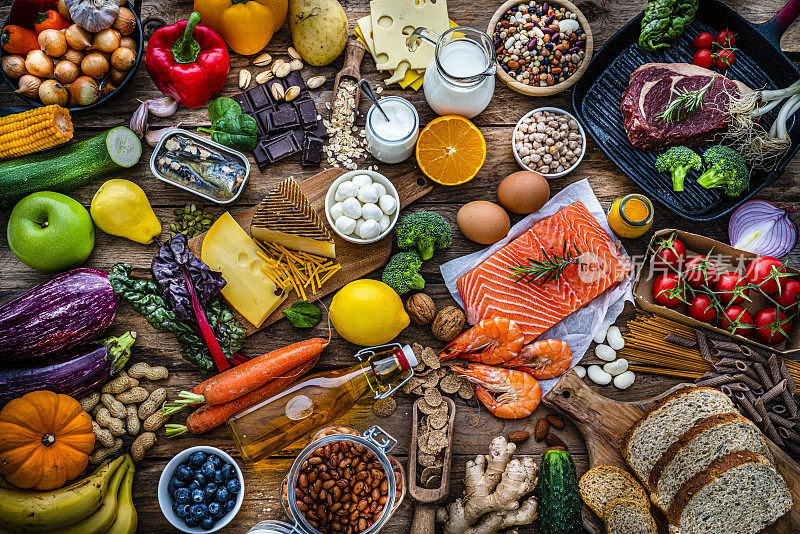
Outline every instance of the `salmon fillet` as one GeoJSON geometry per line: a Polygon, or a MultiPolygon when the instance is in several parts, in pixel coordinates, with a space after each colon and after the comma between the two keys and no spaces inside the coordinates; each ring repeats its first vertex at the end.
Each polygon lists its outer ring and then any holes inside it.
{"type": "Polygon", "coordinates": [[[624,278],[631,269],[629,262],[621,254],[604,230],[581,202],[576,202],[539,222],[458,279],[457,286],[465,305],[468,323],[475,324],[483,319],[498,316],[510,318],[517,322],[528,338],[535,338],[624,278]],[[511,267],[528,264],[528,259],[544,260],[543,249],[549,253],[562,254],[565,240],[570,247],[577,247],[581,262],[569,265],[557,279],[544,283],[515,281],[511,267]]]}

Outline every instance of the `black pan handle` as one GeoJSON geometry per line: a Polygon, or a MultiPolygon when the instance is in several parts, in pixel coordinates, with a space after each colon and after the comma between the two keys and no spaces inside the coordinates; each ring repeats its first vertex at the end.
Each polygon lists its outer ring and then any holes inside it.
{"type": "Polygon", "coordinates": [[[762,24],[756,25],[756,29],[768,40],[780,50],[780,41],[781,37],[785,31],[800,15],[800,0],[789,0],[787,4],[770,20],[762,24]]]}

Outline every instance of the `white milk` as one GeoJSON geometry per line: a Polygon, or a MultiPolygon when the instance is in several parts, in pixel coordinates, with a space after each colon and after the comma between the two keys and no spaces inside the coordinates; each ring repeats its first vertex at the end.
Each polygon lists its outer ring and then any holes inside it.
{"type": "Polygon", "coordinates": [[[371,154],[380,161],[391,164],[402,162],[413,153],[418,135],[419,121],[417,113],[412,104],[403,98],[391,96],[380,99],[380,105],[388,117],[388,121],[374,103],[368,113],[365,127],[367,147],[371,154]]]}
{"type": "Polygon", "coordinates": [[[477,81],[467,82],[458,80],[452,77],[464,78],[478,75],[487,69],[489,60],[486,51],[472,40],[466,39],[453,39],[439,49],[438,64],[435,56],[425,71],[424,92],[427,102],[438,115],[456,114],[469,118],[473,117],[484,110],[492,98],[495,84],[494,76],[484,76],[477,81]]]}

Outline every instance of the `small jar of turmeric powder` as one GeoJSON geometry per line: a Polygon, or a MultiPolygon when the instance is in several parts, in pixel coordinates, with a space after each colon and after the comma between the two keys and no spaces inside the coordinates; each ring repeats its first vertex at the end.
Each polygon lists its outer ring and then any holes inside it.
{"type": "Polygon", "coordinates": [[[638,194],[628,194],[615,199],[608,213],[608,220],[610,228],[619,236],[625,238],[634,238],[639,237],[649,230],[652,225],[654,212],[653,205],[648,197],[638,194]]]}

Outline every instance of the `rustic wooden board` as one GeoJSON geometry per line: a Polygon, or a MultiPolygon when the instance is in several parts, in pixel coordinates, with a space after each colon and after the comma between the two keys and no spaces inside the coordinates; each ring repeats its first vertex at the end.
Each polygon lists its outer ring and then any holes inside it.
{"type": "MultiPolygon", "coordinates": [[[[628,469],[621,454],[622,445],[632,425],[666,397],[674,392],[691,386],[691,384],[679,384],[656,396],[631,402],[617,401],[600,395],[588,387],[577,375],[574,370],[570,370],[544,398],[543,402],[561,411],[572,419],[586,442],[589,458],[589,469],[601,465],[613,465],[628,469]]],[[[786,481],[794,500],[793,508],[768,529],[771,534],[788,534],[800,531],[800,466],[775,444],[767,439],[780,472],[786,481]]],[[[593,534],[603,534],[604,528],[598,517],[584,503],[583,508],[584,527],[593,534]]],[[[666,518],[658,512],[656,516],[660,531],[667,532],[666,518]]]]}
{"type": "MultiPolygon", "coordinates": [[[[357,244],[344,240],[329,228],[335,242],[336,259],[343,268],[332,276],[316,294],[307,293],[308,301],[316,301],[339,289],[348,283],[364,276],[384,265],[390,257],[392,246],[392,233],[372,244],[357,244]]],[[[330,168],[300,182],[299,186],[323,221],[328,226],[324,207],[326,194],[331,183],[347,171],[340,168],[330,168]]],[[[433,187],[432,183],[420,173],[411,172],[400,176],[391,180],[398,192],[401,209],[430,192],[433,187]]],[[[247,335],[251,335],[285,317],[282,311],[301,299],[293,291],[279,308],[268,317],[261,327],[257,328],[242,318],[240,319],[247,327],[247,335]]],[[[234,219],[249,233],[251,224],[258,205],[234,215],[234,219]]],[[[193,253],[199,258],[205,233],[190,239],[189,246],[193,253]]]]}

